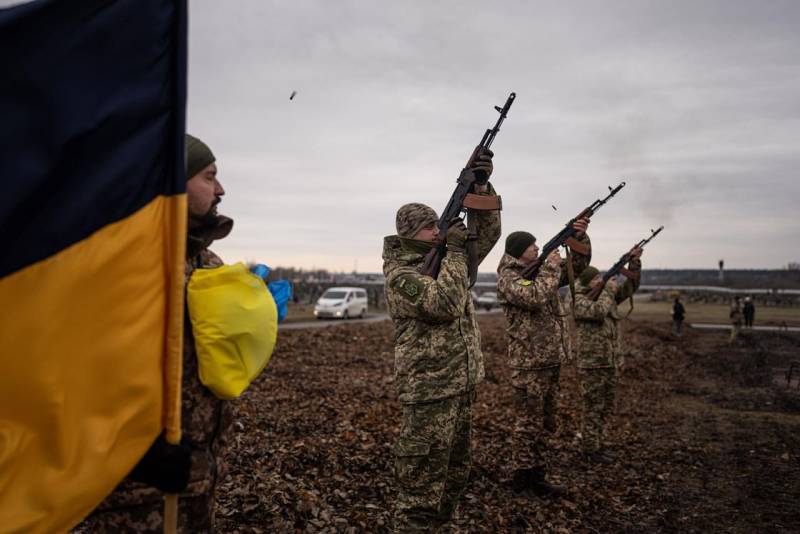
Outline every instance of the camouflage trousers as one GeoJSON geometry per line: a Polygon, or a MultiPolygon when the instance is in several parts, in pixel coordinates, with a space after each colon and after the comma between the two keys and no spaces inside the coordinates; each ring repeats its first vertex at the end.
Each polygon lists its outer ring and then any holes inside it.
{"type": "Polygon", "coordinates": [[[599,452],[603,446],[603,435],[606,424],[613,412],[617,379],[615,366],[606,368],[579,369],[580,388],[583,401],[583,410],[581,428],[582,446],[585,453],[599,452]]]}
{"type": "Polygon", "coordinates": [[[733,322],[731,326],[731,334],[729,338],[729,343],[733,343],[738,336],[742,328],[742,324],[739,320],[739,322],[733,322]]]}
{"type": "MultiPolygon", "coordinates": [[[[162,500],[137,505],[103,510],[96,510],[73,530],[73,534],[152,534],[163,534],[164,504],[162,500]]],[[[214,501],[213,494],[181,496],[178,501],[178,532],[182,534],[206,533],[211,534],[214,530],[214,501]]]]}
{"type": "Polygon", "coordinates": [[[431,532],[446,526],[451,520],[456,510],[460,496],[466,487],[471,467],[470,441],[471,437],[471,409],[475,391],[438,401],[402,406],[403,418],[401,431],[395,446],[395,473],[398,486],[398,493],[394,514],[394,532],[431,532]]]}
{"type": "Polygon", "coordinates": [[[557,397],[559,388],[560,365],[548,368],[527,370],[512,370],[511,382],[514,389],[514,423],[511,452],[513,470],[530,469],[540,469],[546,472],[548,465],[546,454],[546,436],[556,430],[557,397]]]}

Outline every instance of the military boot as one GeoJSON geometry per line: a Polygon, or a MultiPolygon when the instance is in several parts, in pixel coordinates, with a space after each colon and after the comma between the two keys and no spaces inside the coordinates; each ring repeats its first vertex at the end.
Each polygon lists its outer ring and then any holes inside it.
{"type": "Polygon", "coordinates": [[[560,497],[567,493],[567,488],[561,485],[553,484],[547,481],[545,477],[545,473],[544,469],[532,469],[531,478],[530,490],[540,496],[545,496],[560,497]]]}
{"type": "Polygon", "coordinates": [[[528,490],[531,483],[531,469],[519,469],[514,471],[512,481],[512,489],[515,494],[520,494],[528,490]]]}
{"type": "Polygon", "coordinates": [[[591,463],[609,465],[614,463],[613,459],[607,455],[599,451],[592,452],[588,452],[584,454],[586,460],[591,463]]]}
{"type": "Polygon", "coordinates": [[[512,490],[517,494],[525,493],[529,492],[541,497],[551,496],[556,497],[564,495],[567,491],[566,487],[550,483],[546,480],[543,469],[537,468],[528,468],[528,469],[515,470],[512,481],[512,490]]]}

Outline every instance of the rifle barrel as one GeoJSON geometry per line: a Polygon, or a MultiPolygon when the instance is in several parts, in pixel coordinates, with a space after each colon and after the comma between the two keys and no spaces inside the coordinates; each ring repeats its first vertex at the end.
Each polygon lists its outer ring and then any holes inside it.
{"type": "Polygon", "coordinates": [[[511,92],[504,105],[502,108],[494,107],[501,114],[492,130],[487,130],[488,138],[482,146],[487,149],[490,147],[496,135],[500,131],[500,127],[507,116],[507,114],[516,97],[516,93],[511,92]]]}

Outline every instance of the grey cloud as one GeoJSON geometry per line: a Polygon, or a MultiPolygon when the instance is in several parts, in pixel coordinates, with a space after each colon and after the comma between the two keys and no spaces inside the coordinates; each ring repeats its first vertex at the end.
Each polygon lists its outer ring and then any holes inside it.
{"type": "MultiPolygon", "coordinates": [[[[712,267],[720,256],[741,267],[778,267],[796,258],[800,245],[794,220],[800,132],[800,66],[797,59],[800,4],[792,1],[609,2],[245,2],[191,1],[189,129],[209,141],[217,154],[226,189],[225,210],[237,219],[237,229],[219,248],[227,257],[278,257],[282,263],[350,270],[356,259],[361,269],[379,270],[382,235],[392,232],[395,208],[414,199],[441,210],[462,164],[510,89],[520,95],[496,144],[496,185],[505,198],[504,231],[527,228],[543,239],[609,185],[626,178],[630,187],[592,223],[599,264],[609,263],[660,220],[669,227],[648,253],[647,260],[660,267],[712,267]],[[291,90],[300,91],[290,103],[291,90]]],[[[493,271],[500,254],[499,245],[481,269],[493,271]]]]}

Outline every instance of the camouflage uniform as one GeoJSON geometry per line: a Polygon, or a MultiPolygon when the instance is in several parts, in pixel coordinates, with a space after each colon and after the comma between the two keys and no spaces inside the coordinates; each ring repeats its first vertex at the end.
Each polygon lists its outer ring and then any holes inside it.
{"type": "Polygon", "coordinates": [[[743,315],[740,302],[737,297],[731,304],[729,315],[731,322],[731,335],[728,342],[732,343],[736,339],[742,327],[743,319],[743,315]]]}
{"type": "MultiPolygon", "coordinates": [[[[182,400],[181,407],[183,436],[191,448],[191,470],[188,488],[179,496],[178,513],[178,529],[184,533],[213,533],[214,517],[214,492],[217,481],[223,477],[226,470],[221,461],[226,444],[225,435],[232,421],[230,404],[216,398],[199,380],[197,359],[191,325],[187,310],[184,321],[184,334],[182,400]]],[[[163,533],[164,494],[155,488],[126,478],[75,531],[82,533],[163,533]]],[[[232,229],[232,220],[219,215],[216,227],[201,232],[192,231],[187,240],[187,259],[185,265],[185,280],[187,284],[193,269],[220,266],[224,262],[207,248],[214,240],[224,238],[232,229]]]]}
{"type": "MultiPolygon", "coordinates": [[[[417,271],[423,262],[428,244],[394,235],[385,238],[383,251],[386,297],[389,313],[395,325],[395,382],[403,416],[400,434],[395,446],[395,469],[399,490],[394,514],[395,530],[402,532],[428,531],[442,527],[451,520],[468,479],[471,465],[470,449],[471,411],[475,386],[484,379],[483,358],[480,347],[480,335],[470,294],[466,253],[451,251],[445,256],[437,279],[422,275],[417,271]]],[[[482,261],[500,236],[500,217],[497,211],[478,213],[478,257],[482,261]]],[[[421,204],[403,206],[398,214],[398,234],[402,215],[420,220],[435,218],[434,211],[421,204]]]]}
{"type": "Polygon", "coordinates": [[[632,296],[639,286],[641,266],[641,261],[637,259],[630,261],[628,269],[636,275],[634,279],[629,279],[613,293],[607,285],[595,302],[588,297],[591,288],[579,282],[576,287],[575,306],[575,314],[577,337],[577,358],[581,393],[583,400],[583,409],[581,429],[583,451],[587,453],[599,452],[602,448],[602,438],[606,422],[613,411],[617,378],[617,367],[621,365],[621,357],[619,323],[621,317],[616,306],[632,296]]]}
{"type": "MultiPolygon", "coordinates": [[[[543,436],[554,431],[556,427],[557,398],[561,363],[569,359],[571,346],[565,310],[558,293],[559,287],[569,284],[565,259],[560,266],[553,266],[546,260],[534,280],[525,280],[520,273],[527,265],[510,254],[504,254],[498,267],[498,297],[507,320],[506,333],[508,352],[508,365],[511,371],[511,383],[515,393],[515,423],[512,438],[511,464],[514,470],[533,469],[543,475],[547,469],[543,436]]],[[[573,271],[579,273],[588,265],[591,255],[591,246],[588,234],[579,239],[589,250],[587,255],[572,253],[573,271]]]]}

